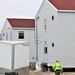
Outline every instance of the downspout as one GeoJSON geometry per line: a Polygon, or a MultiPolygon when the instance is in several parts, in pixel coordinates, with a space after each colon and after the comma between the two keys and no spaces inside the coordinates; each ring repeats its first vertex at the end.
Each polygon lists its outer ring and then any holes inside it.
{"type": "Polygon", "coordinates": [[[35,34],[36,38],[36,61],[38,61],[38,21],[39,17],[37,17],[36,20],[36,25],[35,29],[36,27],[35,33],[36,31],[36,36],[35,34]]]}

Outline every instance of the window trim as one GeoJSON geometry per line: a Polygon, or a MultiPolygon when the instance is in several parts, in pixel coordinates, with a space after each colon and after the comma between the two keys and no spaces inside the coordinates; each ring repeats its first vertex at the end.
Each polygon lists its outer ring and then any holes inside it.
{"type": "Polygon", "coordinates": [[[24,39],[24,31],[20,31],[18,32],[18,39],[24,39]],[[23,33],[21,34],[21,33],[23,33]],[[21,34],[21,35],[20,35],[21,34]],[[23,34],[23,35],[22,35],[23,34]],[[22,37],[22,38],[21,38],[22,37]]]}

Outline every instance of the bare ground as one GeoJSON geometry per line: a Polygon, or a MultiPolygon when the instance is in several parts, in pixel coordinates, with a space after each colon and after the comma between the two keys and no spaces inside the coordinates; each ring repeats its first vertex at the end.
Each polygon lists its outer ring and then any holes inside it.
{"type": "MultiPolygon", "coordinates": [[[[33,70],[29,70],[29,75],[55,75],[54,72],[47,71],[45,72],[37,71],[33,70]]],[[[62,72],[64,73],[60,75],[75,75],[75,72],[62,72]]]]}

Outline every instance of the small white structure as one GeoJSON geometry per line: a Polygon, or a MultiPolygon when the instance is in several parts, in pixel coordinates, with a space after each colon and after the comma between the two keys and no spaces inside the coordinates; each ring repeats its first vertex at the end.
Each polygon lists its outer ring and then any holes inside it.
{"type": "Polygon", "coordinates": [[[30,49],[29,53],[30,59],[29,57],[29,62],[35,62],[36,60],[36,52],[35,39],[35,34],[34,36],[35,32],[35,20],[33,19],[29,19],[15,18],[7,18],[4,25],[2,32],[3,35],[2,40],[6,40],[19,41],[24,40],[25,41],[29,41],[30,43],[30,49]]]}
{"type": "Polygon", "coordinates": [[[38,38],[37,39],[38,44],[37,45],[37,49],[38,55],[37,53],[38,61],[39,63],[40,61],[45,63],[49,63],[51,67],[54,64],[56,59],[59,59],[63,66],[64,67],[68,67],[72,68],[73,66],[75,69],[75,59],[74,61],[75,57],[75,0],[44,0],[36,16],[36,30],[37,34],[36,32],[38,38]]]}
{"type": "Polygon", "coordinates": [[[0,41],[0,74],[3,74],[7,72],[16,72],[20,75],[29,75],[29,42],[23,41],[0,41]]]}

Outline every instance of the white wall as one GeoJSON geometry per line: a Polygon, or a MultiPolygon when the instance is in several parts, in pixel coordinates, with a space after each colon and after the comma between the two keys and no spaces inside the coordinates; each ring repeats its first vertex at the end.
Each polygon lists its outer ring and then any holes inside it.
{"type": "Polygon", "coordinates": [[[57,36],[58,34],[57,38],[58,42],[57,44],[58,48],[57,52],[59,53],[57,54],[59,58],[62,63],[62,65],[66,66],[70,66],[75,67],[75,63],[74,65],[75,61],[74,62],[75,53],[75,13],[58,13],[58,26],[57,24],[58,28],[57,34],[58,32],[57,36]]]}
{"type": "Polygon", "coordinates": [[[39,41],[37,42],[39,43],[38,46],[38,51],[39,61],[47,62],[51,65],[53,65],[54,64],[56,59],[59,59],[63,66],[66,67],[75,67],[75,66],[74,62],[75,63],[74,59],[75,55],[75,13],[63,13],[65,12],[61,13],[56,12],[58,11],[48,2],[47,4],[47,1],[45,1],[39,13],[38,12],[39,19],[37,20],[38,38],[39,41]],[[47,29],[45,32],[44,27],[44,19],[47,19],[47,29]],[[44,53],[44,46],[47,46],[48,48],[48,53],[47,55],[45,54],[44,53]],[[51,19],[52,15],[54,15],[54,20],[51,19]],[[54,42],[54,47],[52,47],[52,42],[54,42]],[[46,41],[46,45],[45,43],[44,41],[46,41]]]}
{"type": "Polygon", "coordinates": [[[11,45],[8,45],[0,42],[0,65],[1,63],[0,68],[11,69],[11,60],[12,52],[11,54],[12,49],[11,45]]]}
{"type": "Polygon", "coordinates": [[[19,28],[15,28],[15,29],[11,27],[11,26],[7,20],[6,20],[2,31],[2,35],[3,34],[5,35],[1,38],[4,40],[19,40],[18,37],[18,32],[20,31],[24,31],[24,36],[25,34],[24,39],[25,41],[29,41],[30,42],[30,46],[29,57],[30,57],[29,60],[31,62],[35,62],[36,60],[36,53],[35,42],[34,31],[34,27],[33,29],[19,28]],[[34,56],[34,60],[33,58],[34,56]],[[6,34],[7,34],[7,35],[6,36],[6,34]]]}
{"type": "Polygon", "coordinates": [[[44,3],[38,15],[39,17],[38,22],[37,20],[38,28],[38,38],[39,36],[38,40],[40,40],[38,46],[39,61],[47,62],[51,64],[49,65],[53,65],[54,64],[56,59],[59,59],[63,66],[66,67],[75,67],[75,66],[74,62],[75,63],[74,59],[75,55],[75,13],[58,13],[57,11],[50,3],[44,2],[44,3]],[[44,30],[44,19],[47,19],[47,31],[44,30]],[[48,53],[46,56],[44,53],[44,48],[45,44],[48,48],[48,53]],[[51,19],[52,15],[54,15],[54,20],[51,19]],[[52,47],[52,42],[54,42],[54,47],[52,47]],[[43,42],[46,41],[46,44],[43,42]]]}
{"type": "Polygon", "coordinates": [[[29,66],[29,46],[25,46],[22,44],[17,44],[19,45],[15,45],[14,58],[14,69],[19,69],[20,68],[29,66]]]}
{"type": "Polygon", "coordinates": [[[57,14],[56,10],[49,2],[45,1],[41,9],[40,8],[40,12],[38,14],[39,18],[37,22],[38,26],[37,24],[38,30],[38,41],[39,39],[38,44],[39,42],[38,47],[38,51],[39,61],[48,62],[49,61],[49,57],[50,57],[49,53],[51,53],[51,51],[56,49],[56,47],[52,48],[52,42],[56,43],[57,40],[56,39],[57,23],[57,14]],[[44,19],[47,19],[47,29],[45,32],[44,27],[44,19]],[[44,46],[47,46],[48,48],[48,54],[44,54],[44,46]],[[52,16],[54,16],[54,20],[52,20],[52,16]],[[45,42],[44,41],[46,41],[46,45],[45,42]]]}
{"type": "Polygon", "coordinates": [[[36,60],[36,54],[35,41],[34,33],[34,29],[20,29],[16,30],[18,29],[13,29],[12,32],[12,40],[19,40],[21,39],[18,39],[18,35],[19,31],[24,31],[24,39],[21,40],[23,40],[31,42],[30,43],[29,56],[29,61],[31,62],[35,62],[36,60]],[[34,60],[33,58],[34,56],[34,60]]]}
{"type": "Polygon", "coordinates": [[[12,30],[12,28],[8,21],[6,20],[3,29],[2,29],[2,35],[3,35],[2,38],[3,40],[11,40],[11,30],[12,30]],[[3,35],[4,34],[4,35],[3,35]]]}

